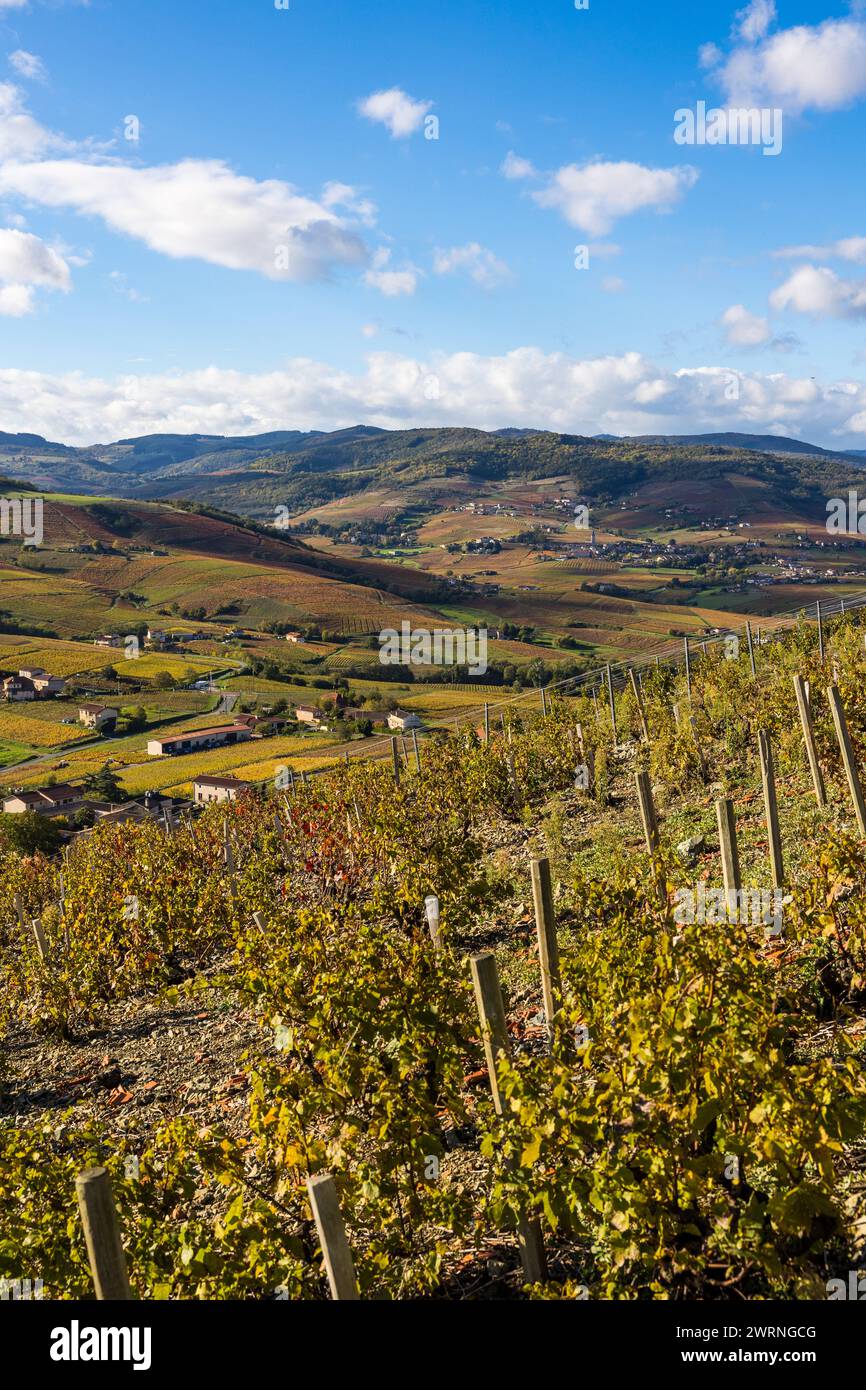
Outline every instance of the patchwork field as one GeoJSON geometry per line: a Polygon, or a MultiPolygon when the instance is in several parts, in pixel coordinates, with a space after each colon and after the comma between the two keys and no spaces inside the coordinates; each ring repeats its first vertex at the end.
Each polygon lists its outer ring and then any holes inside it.
{"type": "Polygon", "coordinates": [[[38,747],[49,748],[78,741],[84,738],[92,737],[92,732],[80,726],[65,726],[58,721],[32,717],[19,713],[20,705],[2,703],[0,707],[0,740],[38,747]]]}

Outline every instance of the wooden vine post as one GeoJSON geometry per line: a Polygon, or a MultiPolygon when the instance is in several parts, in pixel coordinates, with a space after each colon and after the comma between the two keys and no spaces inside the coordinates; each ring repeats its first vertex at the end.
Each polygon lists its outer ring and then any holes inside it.
{"type": "Polygon", "coordinates": [[[783,887],[784,879],[783,859],[772,746],[768,732],[763,729],[759,731],[758,738],[764,804],[773,887],[779,889],[783,887]]]}
{"type": "MultiPolygon", "coordinates": [[[[479,1016],[493,1103],[497,1114],[504,1113],[497,1072],[497,1061],[500,1056],[509,1057],[509,1047],[504,1006],[494,954],[488,951],[470,957],[470,968],[479,1016]]],[[[542,1233],[538,1220],[520,1217],[518,1221],[518,1240],[523,1270],[528,1282],[537,1283],[545,1279],[547,1270],[542,1233]]]]}
{"type": "Polygon", "coordinates": [[[76,1192],[89,1262],[97,1300],[132,1300],[132,1295],[128,1279],[124,1252],[121,1241],[109,1174],[103,1166],[82,1171],[75,1179],[76,1192]]]}
{"type": "Polygon", "coordinates": [[[42,918],[38,916],[32,919],[31,925],[40,958],[46,964],[49,957],[49,950],[42,923],[42,918]]]}
{"type": "Polygon", "coordinates": [[[549,859],[545,858],[532,858],[531,863],[531,877],[540,965],[541,969],[543,1003],[549,1032],[552,1039],[555,1016],[560,1007],[562,998],[561,976],[549,859]]]}
{"type": "Polygon", "coordinates": [[[606,679],[610,712],[612,727],[614,750],[617,746],[618,740],[615,703],[612,681],[611,665],[606,665],[606,679]]]}
{"type": "Polygon", "coordinates": [[[692,696],[691,677],[690,654],[688,634],[683,637],[684,646],[685,668],[686,683],[688,700],[691,702],[692,696]]]}
{"type": "Polygon", "coordinates": [[[440,902],[438,896],[432,894],[425,897],[425,914],[431,939],[434,947],[438,952],[442,947],[442,943],[440,927],[440,902]]]}
{"type": "Polygon", "coordinates": [[[818,634],[819,652],[819,659],[822,667],[824,663],[824,647],[823,626],[821,600],[816,600],[816,617],[818,634]]]}
{"type": "Polygon", "coordinates": [[[582,759],[586,759],[586,753],[585,738],[582,723],[577,723],[575,727],[575,731],[578,743],[579,752],[582,759]]]}
{"type": "Polygon", "coordinates": [[[826,806],[827,801],[824,781],[818,758],[813,729],[810,704],[807,688],[800,674],[795,674],[793,678],[801,724],[817,804],[821,807],[826,806]]]}
{"type": "Polygon", "coordinates": [[[741,881],[735,818],[732,799],[723,798],[716,801],[716,814],[722,860],[723,880],[724,888],[729,911],[741,889],[741,881]]]}
{"type": "Polygon", "coordinates": [[[400,757],[398,740],[396,736],[392,736],[391,740],[392,758],[394,779],[397,786],[400,784],[400,757]]]}
{"type": "Polygon", "coordinates": [[[360,1298],[354,1264],[346,1233],[333,1178],[330,1174],[319,1174],[307,1178],[307,1190],[319,1239],[332,1299],[342,1301],[356,1301],[360,1298]]]}
{"type": "Polygon", "coordinates": [[[755,658],[752,634],[751,623],[747,621],[746,626],[746,631],[751,673],[753,677],[756,677],[756,669],[755,658]]]}
{"type": "Polygon", "coordinates": [[[637,680],[633,669],[629,667],[629,675],[632,689],[636,702],[642,733],[642,739],[644,743],[649,744],[649,734],[642,692],[637,680]]]}
{"type": "Polygon", "coordinates": [[[412,738],[415,763],[415,768],[417,773],[421,773],[421,765],[420,750],[417,736],[417,732],[414,727],[412,730],[412,738]]]}
{"type": "Polygon", "coordinates": [[[847,722],[838,687],[834,683],[828,687],[827,694],[846,775],[860,835],[866,838],[866,807],[847,722]]]}
{"type": "Polygon", "coordinates": [[[490,741],[490,710],[489,703],[485,701],[484,708],[484,744],[489,747],[490,741]]]}
{"type": "Polygon", "coordinates": [[[642,770],[635,773],[635,780],[639,803],[641,819],[648,853],[652,856],[659,850],[660,841],[657,816],[652,793],[651,779],[648,770],[642,770]]]}

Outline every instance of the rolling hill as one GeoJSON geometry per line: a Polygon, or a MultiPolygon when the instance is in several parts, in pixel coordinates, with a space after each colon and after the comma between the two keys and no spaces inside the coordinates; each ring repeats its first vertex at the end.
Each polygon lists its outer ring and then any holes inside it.
{"type": "Polygon", "coordinates": [[[639,487],[706,480],[715,484],[731,473],[763,480],[782,500],[799,499],[808,520],[821,499],[857,482],[862,459],[784,437],[738,434],[596,438],[521,430],[486,431],[455,428],[390,430],[359,426],[334,432],[279,431],[255,436],[151,435],[77,450],[30,435],[0,435],[0,473],[52,491],[133,499],[185,499],[206,503],[240,515],[270,522],[278,506],[295,515],[360,494],[391,492],[398,510],[419,506],[428,513],[465,490],[499,485],[510,480],[567,479],[578,494],[602,503],[613,503],[639,487]]]}

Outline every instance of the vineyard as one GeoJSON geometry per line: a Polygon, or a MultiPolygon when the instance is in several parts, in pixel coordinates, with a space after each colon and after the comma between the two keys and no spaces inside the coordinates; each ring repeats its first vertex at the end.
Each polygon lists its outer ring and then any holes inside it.
{"type": "Polygon", "coordinates": [[[815,1300],[862,1262],[866,1225],[866,812],[859,772],[866,757],[866,615],[853,611],[815,628],[803,622],[759,645],[715,643],[681,669],[658,663],[599,689],[589,683],[488,709],[483,727],[437,731],[414,756],[328,769],[291,790],[214,807],[170,833],[155,824],[99,828],[55,860],[2,853],[0,874],[0,1279],[43,1279],[46,1298],[81,1299],[110,1288],[138,1299],[410,1299],[815,1300]],[[97,1167],[121,1241],[95,1243],[87,1191],[97,1167]]]}

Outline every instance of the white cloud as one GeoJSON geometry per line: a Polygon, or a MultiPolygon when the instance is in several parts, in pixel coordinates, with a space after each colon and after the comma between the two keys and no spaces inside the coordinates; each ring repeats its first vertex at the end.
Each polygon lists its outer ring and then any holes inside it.
{"type": "Polygon", "coordinates": [[[802,259],[809,258],[840,259],[859,264],[866,264],[866,237],[848,237],[823,245],[803,245],[780,248],[772,253],[775,258],[791,258],[802,259]]]}
{"type": "Polygon", "coordinates": [[[477,283],[485,288],[493,288],[511,279],[509,267],[491,251],[474,241],[461,247],[446,249],[437,248],[434,253],[433,267],[436,274],[441,275],[462,271],[466,273],[477,283]]]}
{"type": "Polygon", "coordinates": [[[10,64],[23,78],[44,81],[47,75],[45,67],[41,59],[37,56],[25,50],[17,49],[9,55],[10,64]]]}
{"type": "Polygon", "coordinates": [[[400,270],[390,269],[391,250],[382,246],[374,255],[372,267],[365,272],[364,281],[367,285],[378,290],[386,297],[410,296],[415,293],[420,272],[410,262],[400,270]]]}
{"type": "Polygon", "coordinates": [[[414,425],[525,426],[581,434],[683,433],[734,430],[791,434],[821,442],[866,446],[866,383],[842,380],[822,385],[811,379],[785,375],[736,373],[721,365],[669,370],[634,352],[585,360],[525,346],[497,357],[464,352],[431,356],[426,360],[383,352],[369,354],[363,369],[351,372],[305,358],[287,361],[277,370],[254,374],[218,369],[149,375],[129,374],[110,381],[76,372],[60,375],[0,368],[0,413],[5,429],[35,431],[64,442],[85,444],[152,432],[252,433],[281,428],[341,428],[359,423],[398,428],[414,425]],[[433,374],[439,382],[439,396],[432,401],[424,388],[433,374]],[[738,384],[738,399],[730,399],[732,381],[738,384]]]}
{"type": "MultiPolygon", "coordinates": [[[[727,56],[718,53],[714,67],[731,106],[778,106],[791,115],[808,110],[831,111],[847,106],[866,93],[866,25],[856,18],[829,19],[814,25],[799,25],[767,34],[775,13],[773,5],[764,0],[754,0],[740,15],[735,30],[735,45],[727,56]]],[[[712,47],[704,45],[703,53],[708,56],[712,47]]]]}
{"type": "Polygon", "coordinates": [[[510,150],[501,164],[501,171],[506,178],[513,180],[538,177],[538,172],[530,161],[518,155],[510,150]]]}
{"type": "Polygon", "coordinates": [[[0,194],[19,196],[34,203],[99,217],[111,228],[141,240],[151,248],[175,259],[194,258],[232,269],[253,270],[275,280],[308,280],[327,277],[334,266],[364,264],[368,253],[359,236],[321,202],[302,196],[290,185],[277,180],[258,181],[235,172],[220,160],[186,160],[178,164],[147,168],[69,159],[26,163],[10,163],[0,166],[0,194]]]}
{"type": "Polygon", "coordinates": [[[540,206],[558,210],[568,223],[592,235],[604,235],[618,218],[645,209],[667,212],[698,179],[698,171],[689,165],[672,168],[652,168],[628,161],[612,162],[598,161],[579,166],[573,164],[562,167],[550,175],[547,187],[531,195],[540,206]]]}
{"type": "Polygon", "coordinates": [[[378,208],[372,201],[362,196],[351,186],[340,182],[332,181],[324,186],[321,197],[322,205],[329,209],[341,207],[356,217],[366,226],[371,227],[375,225],[378,208]]]}
{"type": "Polygon", "coordinates": [[[170,165],[142,168],[105,155],[106,147],[90,142],[76,146],[40,125],[26,110],[19,87],[0,82],[0,196],[101,218],[113,230],[139,239],[154,250],[176,259],[194,258],[232,269],[253,270],[274,280],[299,281],[328,278],[337,266],[363,266],[369,262],[369,252],[356,224],[373,225],[376,212],[374,204],[345,182],[326,183],[319,200],[299,193],[291,184],[275,179],[259,181],[237,173],[223,161],[189,159],[170,165]],[[44,158],[49,151],[75,153],[81,157],[44,158]]]}
{"type": "Polygon", "coordinates": [[[749,4],[735,16],[734,33],[747,43],[753,43],[765,36],[771,24],[776,19],[776,9],[774,0],[750,0],[749,4]]]}
{"type": "Polygon", "coordinates": [[[736,304],[729,307],[721,316],[721,323],[725,330],[728,343],[735,346],[758,346],[768,341],[771,335],[767,319],[753,314],[740,304],[736,304]]]}
{"type": "Polygon", "coordinates": [[[69,266],[62,256],[34,235],[10,228],[2,228],[0,232],[0,315],[18,317],[31,313],[35,309],[34,288],[46,288],[67,292],[72,287],[69,266]]]}
{"type": "Polygon", "coordinates": [[[789,278],[769,295],[771,308],[779,311],[790,310],[820,318],[858,318],[866,315],[866,282],[846,280],[827,267],[804,265],[793,272],[789,278]]]}
{"type": "Polygon", "coordinates": [[[392,138],[405,138],[416,132],[421,126],[427,113],[434,106],[432,101],[415,100],[399,87],[378,91],[358,102],[358,112],[368,119],[385,125],[391,133],[392,138]]]}
{"type": "Polygon", "coordinates": [[[9,317],[23,317],[33,312],[35,307],[32,287],[20,284],[0,286],[0,316],[9,317]]]}
{"type": "Polygon", "coordinates": [[[601,284],[602,290],[608,293],[620,293],[624,291],[626,287],[625,280],[617,276],[607,276],[602,279],[601,284]]]}
{"type": "Polygon", "coordinates": [[[709,69],[715,68],[722,60],[724,56],[721,49],[713,42],[702,44],[698,51],[698,58],[699,64],[702,68],[709,69]]]}
{"type": "Polygon", "coordinates": [[[13,83],[0,82],[0,160],[34,157],[49,149],[69,148],[68,142],[43,126],[25,110],[22,90],[13,83]]]}

